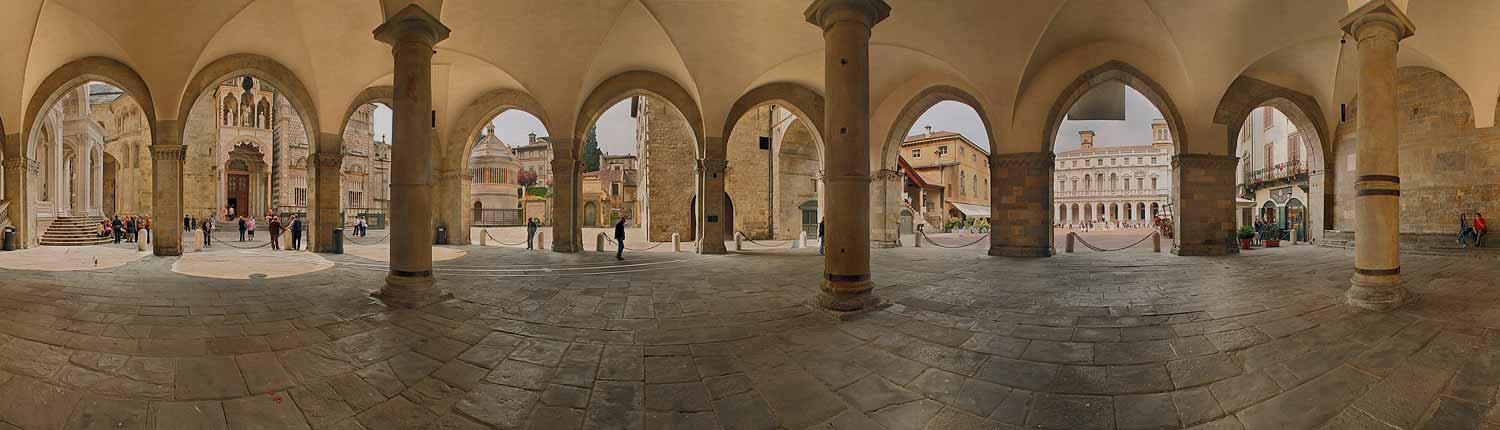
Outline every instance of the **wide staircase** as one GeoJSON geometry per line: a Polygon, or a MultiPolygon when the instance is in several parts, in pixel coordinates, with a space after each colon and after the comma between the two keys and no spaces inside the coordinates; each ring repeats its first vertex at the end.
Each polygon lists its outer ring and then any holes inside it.
{"type": "Polygon", "coordinates": [[[111,243],[112,237],[97,237],[97,228],[105,218],[98,216],[86,216],[84,217],[61,217],[53,221],[41,237],[39,243],[44,246],[84,246],[111,243]]]}

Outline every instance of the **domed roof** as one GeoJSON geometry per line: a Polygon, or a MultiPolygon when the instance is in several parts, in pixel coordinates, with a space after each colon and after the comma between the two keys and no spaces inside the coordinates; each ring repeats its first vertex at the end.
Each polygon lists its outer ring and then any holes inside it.
{"type": "Polygon", "coordinates": [[[476,144],[471,153],[471,158],[489,157],[493,157],[514,160],[514,154],[511,148],[498,138],[494,132],[494,125],[489,125],[486,129],[486,134],[480,142],[476,144]]]}

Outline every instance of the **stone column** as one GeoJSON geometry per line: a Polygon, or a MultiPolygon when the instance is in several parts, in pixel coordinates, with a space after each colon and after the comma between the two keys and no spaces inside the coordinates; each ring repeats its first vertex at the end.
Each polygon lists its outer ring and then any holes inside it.
{"type": "MultiPolygon", "coordinates": [[[[3,160],[3,175],[4,201],[9,202],[9,224],[16,229],[16,240],[18,247],[29,247],[30,243],[29,235],[32,229],[30,199],[27,193],[29,178],[29,171],[34,163],[23,156],[13,156],[3,160]]],[[[12,144],[19,141],[19,133],[3,136],[5,141],[12,144]]]]}
{"type": "Polygon", "coordinates": [[[1173,168],[1175,201],[1173,219],[1176,226],[1176,241],[1171,252],[1179,255],[1194,256],[1213,256],[1237,253],[1237,245],[1233,235],[1236,227],[1235,214],[1235,169],[1238,164],[1238,157],[1225,155],[1184,153],[1174,156],[1172,163],[1173,168]]]}
{"type": "MultiPolygon", "coordinates": [[[[314,169],[314,186],[313,207],[309,212],[312,217],[310,231],[306,232],[309,250],[322,253],[333,252],[333,231],[341,226],[343,221],[340,215],[340,206],[342,153],[337,152],[331,153],[320,152],[313,155],[314,169]]],[[[319,142],[320,146],[325,143],[321,139],[338,138],[330,133],[323,133],[319,142]]]]}
{"type": "Polygon", "coordinates": [[[552,208],[553,219],[552,248],[554,252],[567,253],[574,253],[582,251],[581,224],[581,177],[583,166],[581,161],[576,158],[573,150],[574,138],[553,140],[554,157],[552,161],[553,187],[552,208]],[[558,148],[567,148],[561,151],[558,148]]]}
{"type": "Polygon", "coordinates": [[[74,216],[88,215],[88,197],[90,193],[89,179],[92,168],[88,160],[90,149],[80,148],[75,153],[71,194],[71,211],[74,216]]]}
{"type": "Polygon", "coordinates": [[[902,195],[903,177],[899,169],[882,169],[877,171],[871,176],[872,184],[871,230],[872,235],[871,246],[877,248],[893,248],[900,246],[899,227],[899,215],[902,204],[902,195]]]}
{"type": "Polygon", "coordinates": [[[448,37],[450,30],[418,5],[413,4],[404,8],[374,30],[375,39],[391,45],[394,59],[393,124],[390,249],[390,271],[378,296],[388,305],[400,307],[418,307],[448,299],[452,296],[435,286],[432,271],[433,230],[431,204],[431,184],[433,173],[432,65],[433,46],[448,37]]]}
{"type": "Polygon", "coordinates": [[[186,149],[181,143],[181,133],[176,120],[158,120],[156,141],[150,146],[152,157],[152,230],[150,235],[154,253],[158,256],[180,256],[183,251],[182,243],[183,191],[183,166],[186,149]]]}
{"type": "Polygon", "coordinates": [[[465,208],[463,201],[462,190],[463,176],[460,169],[454,168],[443,168],[436,171],[432,196],[435,226],[444,226],[448,232],[448,245],[469,245],[470,241],[467,225],[464,221],[463,213],[465,208]]]}
{"type": "Polygon", "coordinates": [[[827,211],[825,218],[825,237],[826,241],[825,272],[817,302],[823,308],[839,313],[860,311],[878,304],[880,300],[874,294],[870,273],[870,209],[869,44],[872,27],[890,15],[890,6],[883,0],[816,0],[805,12],[807,20],[822,29],[825,41],[825,86],[826,90],[824,152],[827,211]]]}
{"type": "Polygon", "coordinates": [[[104,154],[101,143],[101,147],[98,151],[97,156],[92,174],[92,189],[90,203],[91,210],[103,215],[110,215],[103,212],[104,206],[104,192],[103,188],[104,170],[104,154]]]}
{"type": "Polygon", "coordinates": [[[1041,152],[996,154],[992,157],[991,170],[991,230],[989,255],[1015,257],[1047,257],[1052,255],[1052,213],[1058,209],[1051,205],[1052,177],[1051,168],[1054,164],[1053,152],[1041,152]]]}
{"type": "Polygon", "coordinates": [[[1397,101],[1397,53],[1400,40],[1412,35],[1414,28],[1401,10],[1387,0],[1374,0],[1345,17],[1341,22],[1344,32],[1355,37],[1358,49],[1357,126],[1355,201],[1355,272],[1346,295],[1349,304],[1371,310],[1388,311],[1399,307],[1408,300],[1409,293],[1401,283],[1399,251],[1400,188],[1398,146],[1400,118],[1397,101]]]}
{"type": "Polygon", "coordinates": [[[698,175],[702,190],[697,199],[698,209],[699,243],[698,250],[700,254],[726,254],[727,250],[725,245],[724,222],[726,222],[724,197],[725,193],[725,184],[728,162],[723,159],[723,138],[710,137],[705,140],[707,158],[699,160],[698,175]],[[717,144],[721,149],[712,149],[717,144]]]}

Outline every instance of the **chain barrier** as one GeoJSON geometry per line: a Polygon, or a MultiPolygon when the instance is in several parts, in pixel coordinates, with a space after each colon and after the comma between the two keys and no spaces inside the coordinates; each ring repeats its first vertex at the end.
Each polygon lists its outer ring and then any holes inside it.
{"type": "Polygon", "coordinates": [[[919,232],[918,234],[928,243],[939,247],[951,249],[957,249],[969,247],[982,241],[989,237],[991,233],[986,233],[974,241],[964,245],[958,246],[953,246],[941,244],[932,240],[924,233],[919,232]]]}
{"type": "Polygon", "coordinates": [[[486,236],[491,240],[502,245],[509,246],[517,246],[526,244],[526,240],[516,243],[509,243],[502,241],[490,234],[488,230],[482,230],[482,233],[486,236]]]}
{"type": "MultiPolygon", "coordinates": [[[[628,246],[625,246],[624,249],[637,252],[648,251],[656,248],[666,243],[667,242],[658,242],[651,246],[644,248],[632,248],[628,246]]],[[[618,246],[618,242],[617,242],[611,237],[605,234],[605,237],[610,243],[618,246]]]]}
{"type": "MultiPolygon", "coordinates": [[[[245,246],[233,245],[237,241],[229,240],[224,240],[221,236],[211,233],[208,235],[213,238],[215,243],[223,244],[236,249],[256,249],[270,246],[271,242],[268,241],[259,245],[253,246],[245,246]]],[[[284,230],[278,239],[284,239],[289,234],[289,230],[284,230]]],[[[196,231],[202,231],[201,229],[196,231]]]]}
{"type": "MultiPolygon", "coordinates": [[[[792,241],[789,240],[781,241],[782,243],[778,244],[770,245],[763,244],[752,239],[745,235],[741,232],[736,232],[737,235],[744,240],[756,245],[769,248],[780,247],[784,245],[789,245],[792,241]]],[[[775,242],[773,241],[767,241],[770,242],[775,242]]]]}
{"type": "Polygon", "coordinates": [[[360,242],[350,235],[346,230],[343,234],[345,238],[356,245],[367,246],[380,244],[390,237],[390,234],[386,234],[375,241],[370,243],[364,243],[360,242]]]}
{"type": "Polygon", "coordinates": [[[1112,249],[1100,248],[1086,241],[1081,235],[1073,234],[1081,244],[1090,249],[1099,252],[1107,252],[1118,251],[1130,248],[1140,244],[1146,240],[1151,238],[1155,233],[1148,234],[1136,242],[1126,246],[1112,249]]]}

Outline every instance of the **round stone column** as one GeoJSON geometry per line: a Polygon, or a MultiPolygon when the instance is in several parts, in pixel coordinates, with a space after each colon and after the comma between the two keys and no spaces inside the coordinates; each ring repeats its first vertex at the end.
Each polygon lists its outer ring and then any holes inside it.
{"type": "Polygon", "coordinates": [[[1397,108],[1397,53],[1400,40],[1412,35],[1414,27],[1401,10],[1387,0],[1374,0],[1340,20],[1344,31],[1355,38],[1358,51],[1357,163],[1357,175],[1355,185],[1355,270],[1346,298],[1350,305],[1378,311],[1388,311],[1399,307],[1410,298],[1400,276],[1399,246],[1400,190],[1398,147],[1400,117],[1397,108]]]}
{"type": "Polygon", "coordinates": [[[156,139],[150,147],[152,158],[152,229],[150,236],[154,254],[158,256],[182,256],[183,218],[183,164],[185,157],[185,147],[181,143],[181,137],[175,120],[162,120],[158,122],[156,139]]]}
{"type": "Polygon", "coordinates": [[[823,30],[825,42],[825,79],[826,97],[824,149],[826,194],[825,239],[825,272],[817,302],[823,308],[839,313],[857,312],[878,304],[880,300],[874,295],[870,272],[870,209],[869,44],[872,27],[890,15],[890,6],[883,0],[816,0],[805,12],[808,21],[823,30]]]}
{"type": "Polygon", "coordinates": [[[390,249],[390,271],[378,296],[389,306],[419,307],[452,297],[434,285],[432,266],[433,229],[431,203],[433,160],[432,66],[433,46],[448,37],[450,30],[418,5],[412,4],[396,13],[374,31],[375,39],[391,45],[394,59],[393,123],[390,249]]]}

